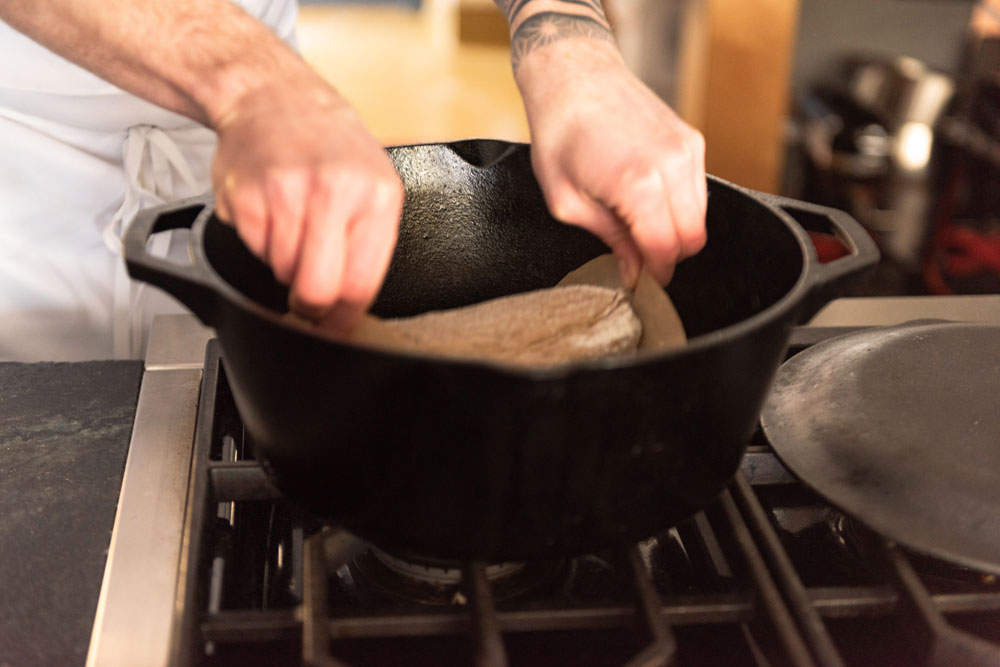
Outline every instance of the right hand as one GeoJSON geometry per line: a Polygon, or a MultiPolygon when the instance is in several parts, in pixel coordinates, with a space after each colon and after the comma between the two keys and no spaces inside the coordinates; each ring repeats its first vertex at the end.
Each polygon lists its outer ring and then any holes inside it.
{"type": "Polygon", "coordinates": [[[515,77],[523,95],[532,137],[532,165],[554,218],[584,228],[601,237],[619,259],[624,284],[633,289],[644,266],[661,286],[670,282],[677,262],[700,251],[707,242],[706,220],[707,198],[703,135],[685,123],[627,68],[613,43],[574,36],[523,53],[515,77]]]}
{"type": "Polygon", "coordinates": [[[347,332],[360,318],[376,296],[392,256],[403,199],[403,186],[383,147],[366,131],[354,109],[312,71],[255,88],[241,96],[212,123],[219,139],[212,175],[218,216],[232,223],[248,248],[271,267],[278,281],[290,286],[290,307],[294,312],[337,332],[347,332]]]}

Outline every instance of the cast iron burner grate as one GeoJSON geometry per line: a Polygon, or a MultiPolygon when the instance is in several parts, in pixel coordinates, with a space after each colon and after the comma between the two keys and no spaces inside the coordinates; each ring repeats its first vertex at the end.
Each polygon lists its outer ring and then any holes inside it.
{"type": "MultiPolygon", "coordinates": [[[[376,557],[360,539],[313,518],[282,498],[253,458],[253,448],[232,401],[217,343],[209,342],[193,455],[171,656],[173,665],[470,665],[734,665],[1000,665],[1000,584],[990,575],[950,578],[942,584],[939,567],[927,574],[922,560],[853,522],[849,532],[864,534],[864,550],[844,540],[844,518],[799,484],[779,464],[759,433],[752,442],[741,473],[709,508],[654,539],[564,561],[514,567],[464,562],[456,571],[433,572],[438,588],[429,598],[393,592],[391,577],[370,577],[376,557]]],[[[793,351],[818,340],[816,330],[802,330],[793,337],[793,351]]],[[[391,555],[380,560],[404,573],[391,555]]]]}

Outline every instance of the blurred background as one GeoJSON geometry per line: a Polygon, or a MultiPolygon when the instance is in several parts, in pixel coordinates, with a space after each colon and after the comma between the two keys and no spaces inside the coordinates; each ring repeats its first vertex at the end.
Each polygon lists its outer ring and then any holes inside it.
{"type": "Polygon", "coordinates": [[[511,71],[505,19],[491,0],[337,0],[333,2],[301,2],[298,41],[304,57],[356,106],[371,131],[387,145],[477,137],[528,141],[527,124],[511,71]],[[470,15],[474,30],[482,34],[470,34],[470,15]]]}
{"type": "MultiPolygon", "coordinates": [[[[603,0],[629,67],[706,136],[708,172],[745,186],[845,209],[862,222],[881,246],[884,258],[876,278],[855,294],[1000,293],[1000,2],[965,0],[603,0]]],[[[303,55],[353,102],[376,136],[387,144],[483,137],[528,141],[527,125],[510,69],[506,24],[491,0],[327,0],[302,3],[299,37],[303,55]]],[[[819,245],[821,254],[833,258],[841,249],[836,242],[819,245]]]]}

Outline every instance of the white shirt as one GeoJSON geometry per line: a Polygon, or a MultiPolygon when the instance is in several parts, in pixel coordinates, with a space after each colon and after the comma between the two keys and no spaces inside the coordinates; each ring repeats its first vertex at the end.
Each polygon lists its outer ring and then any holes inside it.
{"type": "MultiPolygon", "coordinates": [[[[125,92],[55,54],[0,21],[0,50],[6,63],[0,68],[0,237],[0,361],[73,360],[142,357],[147,326],[153,313],[184,310],[156,288],[132,284],[126,277],[118,243],[120,232],[140,208],[209,191],[210,167],[215,145],[214,133],[183,116],[158,107],[125,92]]],[[[237,3],[293,45],[297,8],[295,0],[241,0],[237,3]]],[[[157,252],[166,253],[171,240],[160,234],[157,252]]],[[[183,243],[175,241],[170,254],[183,259],[183,243]]]]}

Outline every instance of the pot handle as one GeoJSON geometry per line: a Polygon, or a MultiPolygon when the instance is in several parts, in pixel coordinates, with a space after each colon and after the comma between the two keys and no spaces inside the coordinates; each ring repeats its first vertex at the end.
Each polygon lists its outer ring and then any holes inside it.
{"type": "Polygon", "coordinates": [[[214,326],[211,320],[216,310],[217,291],[211,274],[196,262],[185,266],[151,254],[147,249],[147,242],[152,234],[182,228],[190,228],[205,208],[212,206],[212,197],[203,195],[140,210],[127,229],[123,238],[123,251],[129,275],[134,279],[145,281],[166,291],[186,306],[207,326],[214,326]]]}
{"type": "Polygon", "coordinates": [[[833,208],[773,195],[766,195],[767,200],[791,216],[801,226],[808,231],[832,234],[847,247],[849,254],[826,263],[820,263],[814,249],[810,244],[807,278],[810,284],[809,290],[800,308],[800,321],[804,322],[810,319],[831,300],[839,296],[846,285],[863,277],[874,269],[880,258],[880,253],[873,239],[863,226],[847,213],[833,208]]]}

